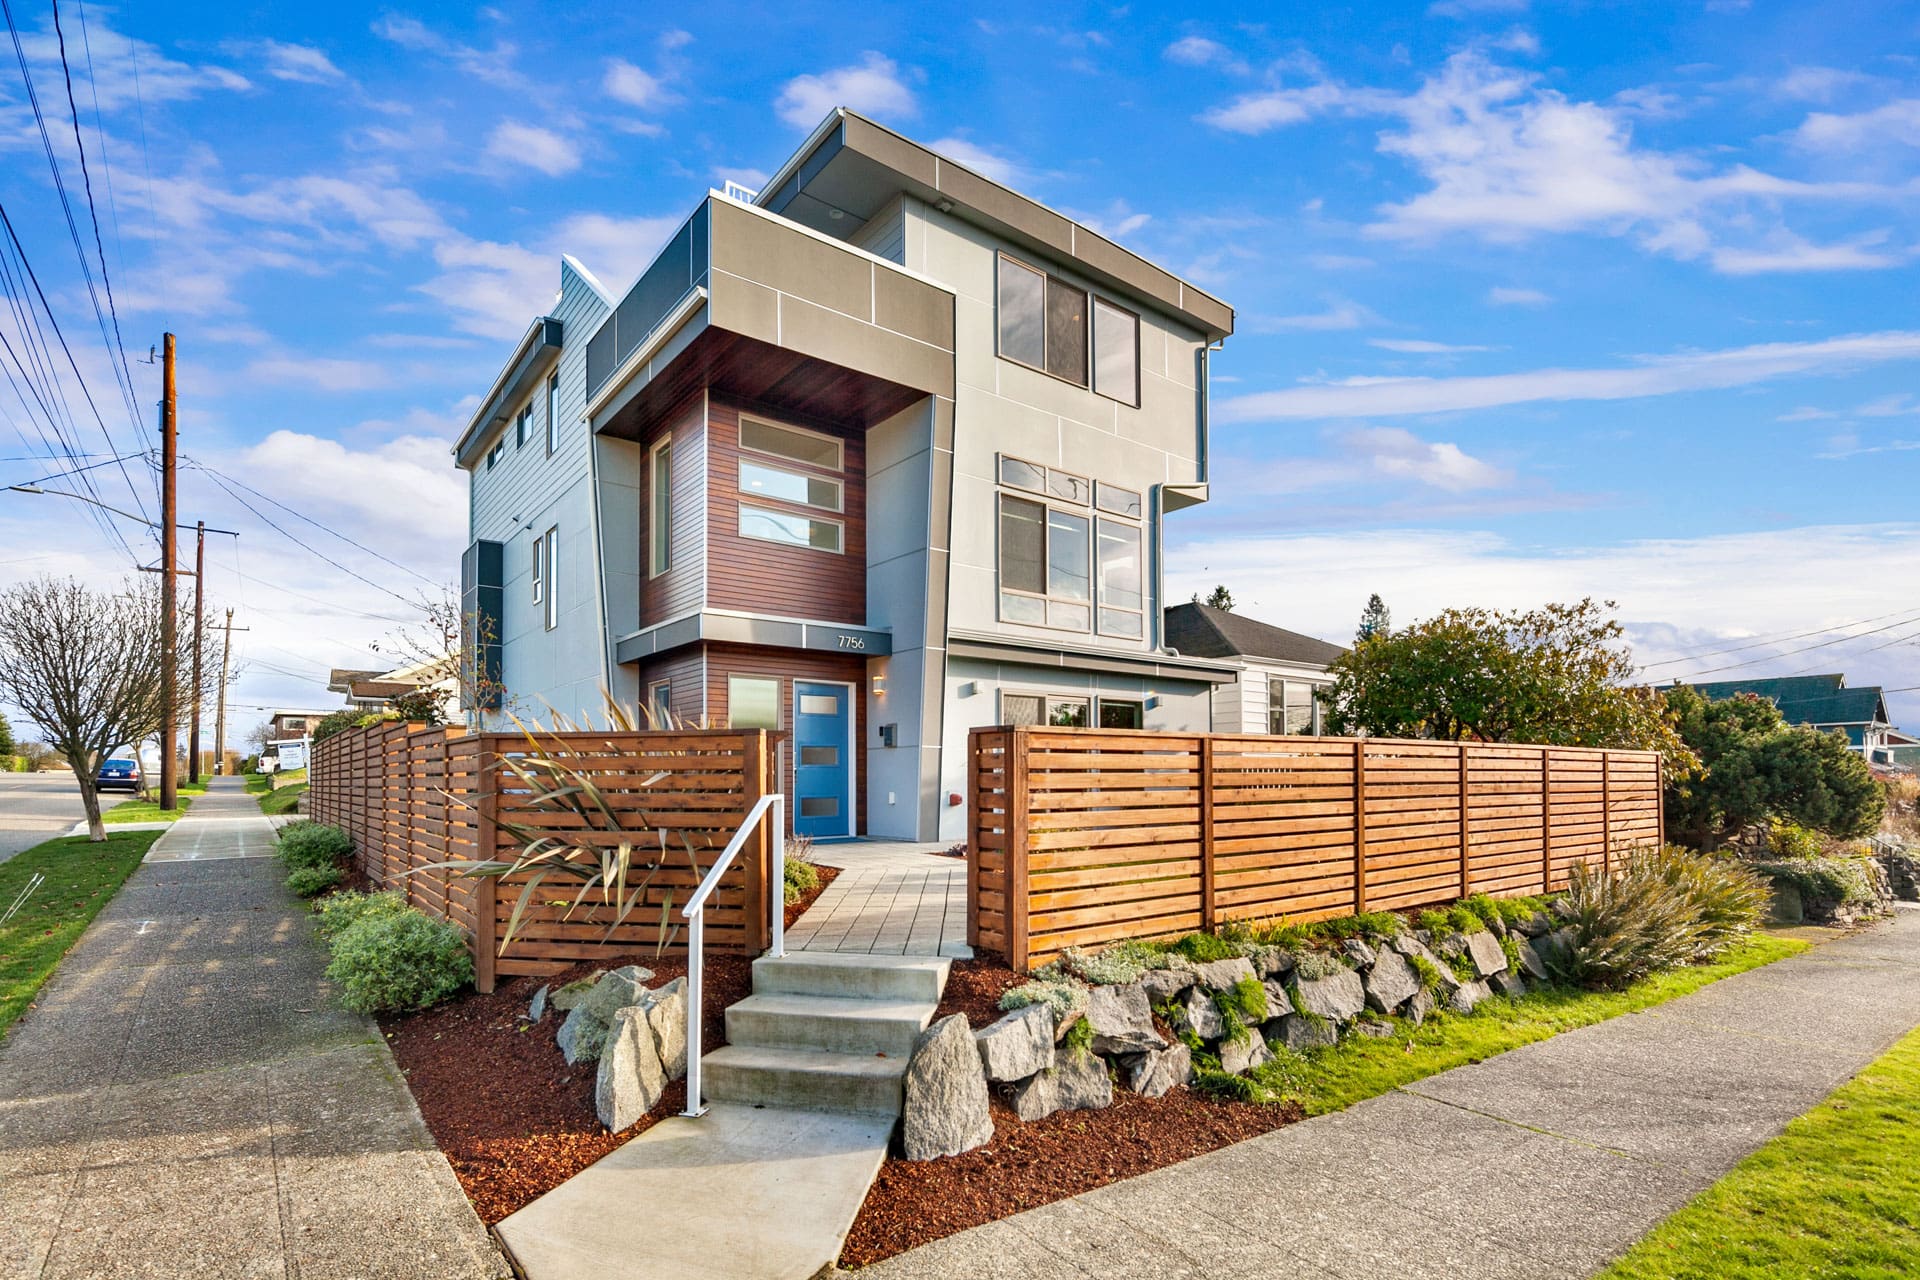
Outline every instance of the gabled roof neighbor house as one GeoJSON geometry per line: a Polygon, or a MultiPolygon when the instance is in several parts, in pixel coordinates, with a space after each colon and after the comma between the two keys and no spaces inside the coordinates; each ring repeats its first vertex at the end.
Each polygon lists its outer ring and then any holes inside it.
{"type": "Polygon", "coordinates": [[[479,688],[498,682],[516,711],[597,714],[605,691],[639,717],[782,730],[784,785],[796,831],[823,839],[866,835],[944,842],[964,836],[968,730],[1006,723],[1208,729],[1215,687],[1238,678],[1233,659],[1175,652],[1163,631],[1162,521],[1208,498],[1208,357],[1234,329],[1231,307],[1083,225],[853,112],[836,109],[758,191],[705,192],[638,280],[616,293],[565,257],[551,313],[533,317],[456,444],[456,463],[470,474],[470,544],[463,561],[463,613],[489,623],[465,649],[479,688]]]}
{"type": "Polygon", "coordinates": [[[1822,731],[1843,730],[1853,748],[1868,754],[1885,745],[1891,727],[1881,686],[1847,687],[1843,673],[1697,683],[1692,686],[1704,697],[1717,701],[1747,692],[1772,700],[1789,723],[1809,725],[1822,731]]]}
{"type": "Polygon", "coordinates": [[[1217,732],[1247,734],[1321,734],[1323,711],[1314,694],[1332,681],[1327,666],[1346,650],[1340,646],[1195,601],[1166,608],[1164,633],[1167,645],[1181,655],[1227,660],[1236,665],[1236,680],[1215,686],[1212,705],[1212,728],[1217,732]]]}

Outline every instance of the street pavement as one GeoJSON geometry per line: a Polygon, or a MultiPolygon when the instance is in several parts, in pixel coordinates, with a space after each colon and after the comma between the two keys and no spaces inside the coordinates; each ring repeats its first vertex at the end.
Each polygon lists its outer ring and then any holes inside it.
{"type": "MultiPolygon", "coordinates": [[[[69,771],[35,774],[0,773],[0,862],[4,862],[15,854],[44,841],[66,833],[85,817],[76,781],[69,771]]],[[[102,797],[105,804],[115,803],[120,793],[115,793],[113,799],[102,797]]]]}
{"type": "Polygon", "coordinates": [[[0,1044],[0,1280],[353,1277],[357,1280],[496,1280],[506,1269],[427,1130],[375,1024],[343,1009],[324,975],[326,956],[272,853],[272,828],[237,779],[222,779],[166,834],[72,950],[34,1005],[0,1044]]]}

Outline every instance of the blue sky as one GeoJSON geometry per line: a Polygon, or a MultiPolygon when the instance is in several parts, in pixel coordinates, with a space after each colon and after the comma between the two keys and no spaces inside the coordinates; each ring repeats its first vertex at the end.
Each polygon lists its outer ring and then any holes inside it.
{"type": "MultiPolygon", "coordinates": [[[[1920,528],[1912,509],[1919,464],[1920,5],[1529,4],[1524,0],[1446,0],[1429,6],[1054,7],[981,18],[966,6],[568,7],[179,6],[163,10],[60,7],[103,247],[95,249],[49,8],[15,3],[25,55],[95,277],[103,250],[128,355],[180,334],[182,450],[363,544],[358,548],[253,498],[255,507],[358,578],[300,547],[192,470],[181,509],[243,535],[214,541],[208,590],[246,625],[240,707],[333,702],[315,680],[331,665],[376,665],[367,647],[408,613],[399,598],[452,575],[465,534],[464,487],[445,450],[526,321],[550,302],[563,250],[621,289],[708,186],[769,173],[833,103],[852,105],[1099,228],[1236,305],[1240,330],[1215,361],[1215,502],[1170,523],[1172,582],[1183,591],[1226,581],[1250,614],[1342,640],[1372,590],[1405,622],[1451,604],[1523,605],[1589,594],[1615,599],[1653,676],[1845,670],[1854,683],[1920,684],[1920,528]],[[1716,657],[1693,656],[1802,631],[1817,633],[1716,657]]],[[[121,398],[11,47],[0,47],[0,194],[120,451],[138,448],[128,407],[157,397],[155,368],[134,360],[121,398]]],[[[0,583],[45,570],[112,578],[129,559],[74,503],[0,494],[0,583]]],[[[0,484],[54,471],[22,405],[0,386],[0,484]]],[[[83,453],[109,448],[68,378],[83,453]]],[[[113,467],[92,473],[106,501],[133,502],[129,483],[113,467]]],[[[1920,726],[1920,695],[1895,694],[1895,720],[1920,726]]]]}

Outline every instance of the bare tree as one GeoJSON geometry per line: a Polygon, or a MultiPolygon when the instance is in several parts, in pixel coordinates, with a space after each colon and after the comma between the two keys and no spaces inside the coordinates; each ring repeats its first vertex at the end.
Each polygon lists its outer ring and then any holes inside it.
{"type": "Polygon", "coordinates": [[[397,664],[419,667],[423,692],[437,703],[440,699],[426,687],[451,678],[457,682],[461,708],[494,708],[502,704],[505,691],[499,681],[488,677],[476,663],[462,660],[465,643],[470,636],[475,651],[491,648],[498,640],[497,620],[478,614],[463,613],[459,592],[451,586],[416,593],[412,605],[419,619],[388,634],[369,648],[397,659],[397,664]]]}
{"type": "MultiPolygon", "coordinates": [[[[48,744],[72,765],[93,841],[106,839],[96,787],[98,763],[114,749],[140,743],[160,729],[163,686],[159,592],[129,580],[115,590],[97,592],[72,579],[41,577],[0,594],[0,688],[40,730],[48,744]]],[[[190,654],[182,654],[178,679],[180,706],[191,701],[190,654]]],[[[191,609],[181,633],[190,634],[191,609]]]]}

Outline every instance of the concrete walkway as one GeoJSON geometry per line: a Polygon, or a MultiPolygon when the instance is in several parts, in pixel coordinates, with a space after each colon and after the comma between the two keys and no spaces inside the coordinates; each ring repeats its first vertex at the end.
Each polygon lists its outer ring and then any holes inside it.
{"type": "Polygon", "coordinates": [[[1169,1168],[950,1237],[859,1272],[876,1280],[946,1277],[1258,1278],[1581,1277],[1590,1275],[1920,1024],[1920,910],[1908,907],[1892,923],[1718,983],[1651,1011],[1581,1029],[1169,1168]]]}
{"type": "Polygon", "coordinates": [[[194,1277],[500,1277],[506,1269],[429,1136],[377,1030],[367,1019],[341,1011],[323,975],[326,960],[270,851],[272,827],[236,779],[222,779],[157,845],[64,961],[33,1010],[12,1027],[0,1053],[0,1277],[194,1277]]]}
{"type": "Polygon", "coordinates": [[[966,861],[936,852],[946,845],[871,840],[815,845],[811,854],[815,862],[841,868],[841,873],[785,935],[788,950],[850,952],[871,954],[969,957],[973,954],[966,942],[966,861]]]}

